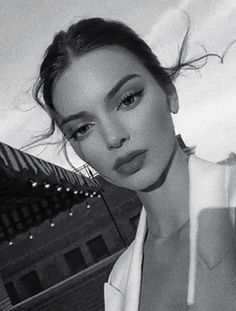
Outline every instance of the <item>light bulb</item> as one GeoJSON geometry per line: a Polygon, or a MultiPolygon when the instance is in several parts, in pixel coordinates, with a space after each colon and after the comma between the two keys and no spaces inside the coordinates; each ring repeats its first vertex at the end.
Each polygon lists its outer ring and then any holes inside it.
{"type": "Polygon", "coordinates": [[[33,188],[37,187],[38,183],[37,182],[32,180],[32,182],[31,180],[32,186],[33,188]]]}
{"type": "Polygon", "coordinates": [[[51,188],[50,187],[50,184],[48,183],[47,183],[43,186],[47,189],[51,188]]]}
{"type": "Polygon", "coordinates": [[[86,203],[86,207],[89,209],[91,207],[89,203],[86,203]]]}

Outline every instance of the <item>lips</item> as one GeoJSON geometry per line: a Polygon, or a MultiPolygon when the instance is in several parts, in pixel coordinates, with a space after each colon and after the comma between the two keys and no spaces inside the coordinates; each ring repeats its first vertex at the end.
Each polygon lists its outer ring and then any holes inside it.
{"type": "Polygon", "coordinates": [[[120,173],[124,174],[128,174],[132,173],[136,171],[141,167],[146,155],[146,151],[148,150],[138,150],[131,152],[126,155],[123,157],[119,157],[116,161],[113,167],[113,170],[117,171],[120,173]]]}

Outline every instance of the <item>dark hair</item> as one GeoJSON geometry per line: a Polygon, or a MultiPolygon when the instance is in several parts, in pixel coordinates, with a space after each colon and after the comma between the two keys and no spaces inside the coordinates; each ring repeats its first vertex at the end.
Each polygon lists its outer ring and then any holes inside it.
{"type": "Polygon", "coordinates": [[[71,63],[73,59],[101,47],[111,45],[117,45],[123,47],[135,55],[158,81],[162,87],[171,82],[171,79],[165,70],[163,70],[156,56],[149,47],[134,31],[124,24],[120,22],[111,20],[106,20],[99,18],[92,18],[79,21],[78,23],[74,24],[66,31],[61,31],[57,34],[56,34],[52,43],[48,48],[41,66],[39,78],[34,89],[34,98],[41,106],[47,105],[53,109],[52,88],[54,82],[68,67],[71,63]],[[40,100],[42,94],[44,103],[40,100]]]}
{"type": "MultiPolygon", "coordinates": [[[[190,28],[190,21],[179,51],[177,62],[172,68],[163,68],[156,56],[148,45],[130,28],[126,25],[118,21],[111,20],[107,20],[100,18],[92,18],[82,20],[70,26],[67,31],[61,31],[55,35],[53,41],[46,51],[43,62],[41,64],[39,77],[33,89],[33,96],[37,103],[42,106],[46,111],[48,106],[50,109],[55,110],[53,105],[52,92],[53,83],[70,65],[73,59],[101,47],[111,45],[116,45],[124,48],[134,54],[153,76],[156,80],[164,89],[174,81],[178,76],[182,68],[193,69],[198,69],[204,65],[203,63],[198,63],[198,68],[195,63],[205,59],[210,55],[221,57],[216,54],[206,54],[196,59],[186,61],[184,60],[190,28]]],[[[52,118],[51,126],[47,133],[40,138],[42,139],[47,138],[55,131],[55,120],[52,118]]]]}

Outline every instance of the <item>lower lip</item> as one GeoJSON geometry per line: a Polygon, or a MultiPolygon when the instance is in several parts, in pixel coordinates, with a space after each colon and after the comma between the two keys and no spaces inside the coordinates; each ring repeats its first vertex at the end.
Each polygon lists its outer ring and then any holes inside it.
{"type": "Polygon", "coordinates": [[[120,174],[125,175],[129,175],[133,174],[137,172],[143,167],[144,161],[146,157],[146,152],[145,152],[136,156],[131,160],[129,162],[125,163],[122,165],[117,169],[115,170],[120,174]]]}

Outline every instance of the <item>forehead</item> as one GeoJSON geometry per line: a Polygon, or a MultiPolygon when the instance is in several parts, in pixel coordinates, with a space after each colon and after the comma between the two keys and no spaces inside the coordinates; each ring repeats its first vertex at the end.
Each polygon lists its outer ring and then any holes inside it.
{"type": "Polygon", "coordinates": [[[97,102],[103,98],[109,91],[123,76],[131,74],[138,74],[142,77],[149,74],[142,64],[133,54],[126,50],[126,49],[114,46],[110,46],[97,49],[82,56],[73,59],[69,67],[59,78],[55,83],[53,91],[53,103],[56,109],[62,116],[66,116],[72,113],[76,113],[80,109],[84,108],[85,103],[87,106],[91,103],[97,102]]]}

